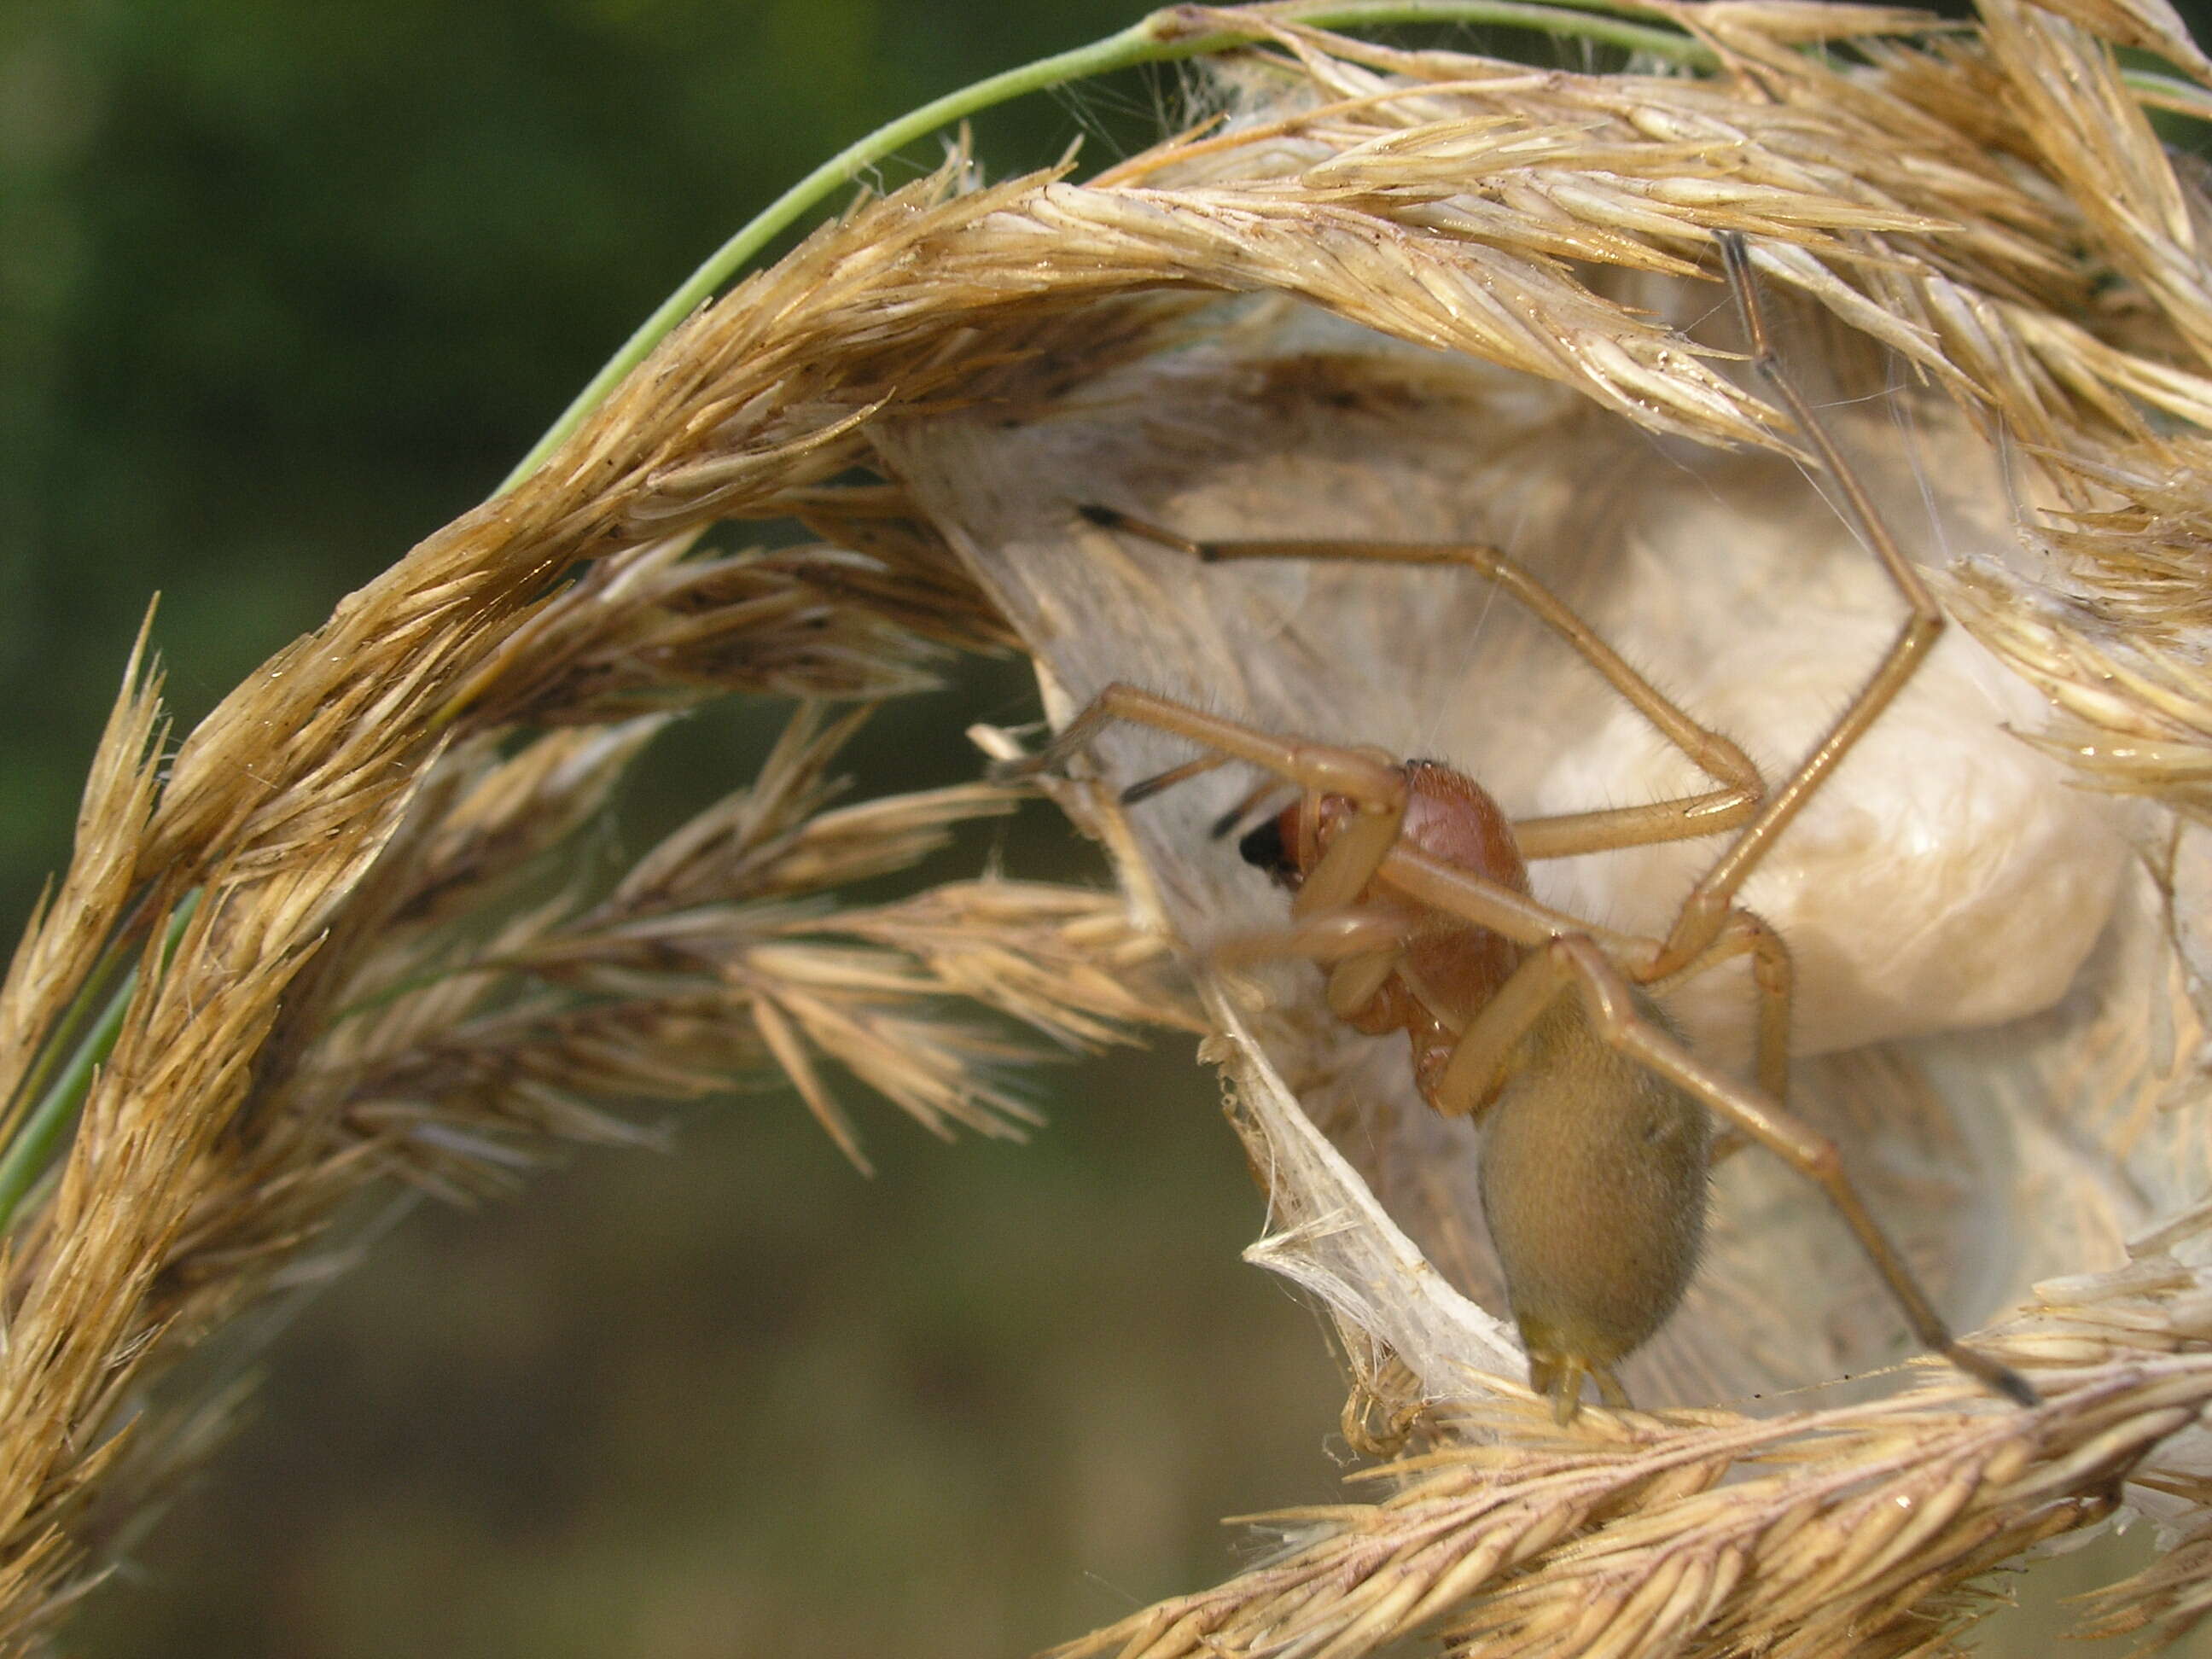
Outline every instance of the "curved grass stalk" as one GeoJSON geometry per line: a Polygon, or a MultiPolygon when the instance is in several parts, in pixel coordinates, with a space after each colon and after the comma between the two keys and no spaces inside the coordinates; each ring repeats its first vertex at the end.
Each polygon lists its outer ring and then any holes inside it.
{"type": "Polygon", "coordinates": [[[2122,77],[2139,102],[2147,106],[2162,110],[2212,124],[2212,93],[2196,82],[2179,76],[2147,69],[2123,68],[2122,77]]]}
{"type": "MultiPolygon", "coordinates": [[[[831,195],[904,147],[974,114],[1030,94],[1133,67],[1218,53],[1264,38],[1264,29],[1223,30],[1216,14],[1196,7],[1172,6],[1152,12],[1127,28],[1085,46],[990,76],[918,107],[860,139],[805,175],[708,257],[639,327],[582,390],[499,487],[503,493],[532,472],[681,320],[715,293],[776,238],[831,195]]],[[[1568,0],[1563,4],[1512,0],[1318,0],[1254,9],[1255,18],[1267,23],[1291,21],[1322,27],[1427,23],[1519,27],[1656,56],[1685,67],[1711,67],[1711,51],[1680,33],[1635,23],[1619,15],[1641,9],[1622,0],[1568,0]]]]}

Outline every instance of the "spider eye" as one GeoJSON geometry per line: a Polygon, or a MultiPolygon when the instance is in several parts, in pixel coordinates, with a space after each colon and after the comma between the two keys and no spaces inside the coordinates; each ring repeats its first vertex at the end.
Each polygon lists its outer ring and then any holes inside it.
{"type": "Polygon", "coordinates": [[[1268,872],[1277,882],[1294,885],[1299,873],[1285,842],[1279,818],[1269,818],[1242,837],[1237,844],[1240,855],[1249,863],[1268,872]]]}

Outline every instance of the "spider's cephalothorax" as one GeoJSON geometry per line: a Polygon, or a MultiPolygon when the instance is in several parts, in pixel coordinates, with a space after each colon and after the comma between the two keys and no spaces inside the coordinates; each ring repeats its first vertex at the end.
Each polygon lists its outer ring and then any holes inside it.
{"type": "MultiPolygon", "coordinates": [[[[1371,880],[1353,902],[1359,912],[1399,921],[1407,934],[1387,973],[1345,974],[1331,986],[1331,1010],[1357,1029],[1374,1036],[1404,1030],[1411,1041],[1417,1081],[1427,1096],[1472,1014],[1492,998],[1519,963],[1521,950],[1503,934],[1431,914],[1424,924],[1420,907],[1399,897],[1382,882],[1371,880]]],[[[1402,765],[1407,801],[1399,843],[1522,893],[1528,891],[1526,871],[1506,817],[1486,791],[1466,775],[1437,762],[1415,759],[1402,765]]],[[[1357,810],[1344,795],[1307,797],[1263,822],[1239,842],[1240,854],[1293,894],[1357,810]]]]}

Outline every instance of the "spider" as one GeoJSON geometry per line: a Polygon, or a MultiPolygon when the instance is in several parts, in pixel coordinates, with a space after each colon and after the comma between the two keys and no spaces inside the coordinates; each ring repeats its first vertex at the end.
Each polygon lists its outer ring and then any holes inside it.
{"type": "Polygon", "coordinates": [[[1330,1012],[1365,1033],[1407,1033],[1419,1092],[1439,1114],[1483,1120],[1480,1190],[1536,1390],[1569,1422],[1589,1380],[1609,1407],[1629,1404],[1613,1367],[1658,1330],[1680,1300],[1698,1264],[1712,1163],[1753,1142],[1769,1149],[1819,1188],[1856,1237],[1923,1345],[1991,1389],[2027,1407],[2039,1397],[2009,1367],[1957,1341],[1844,1173],[1837,1146],[1787,1114],[1791,962],[1782,939],[1735,896],[1805,805],[1911,678],[1942,633],[1944,617],[1772,348],[1742,240],[1717,239],[1756,374],[1778,393],[1909,611],[1893,641],[1825,736],[1773,791],[1743,750],[1672,703],[1523,568],[1492,547],[1333,540],[1194,540],[1109,507],[1079,508],[1092,523],[1206,560],[1309,559],[1461,566],[1507,592],[1561,638],[1714,784],[1709,790],[1644,805],[1511,822],[1476,781],[1440,763],[1282,736],[1117,682],[1104,688],[1045,749],[1009,769],[1027,775],[1060,767],[1110,722],[1130,722],[1193,740],[1209,752],[1124,789],[1128,805],[1232,762],[1256,765],[1269,776],[1214,826],[1224,837],[1286,784],[1299,799],[1241,838],[1240,852],[1294,895],[1286,927],[1219,948],[1214,959],[1300,956],[1325,966],[1330,1012]],[[1539,902],[1529,893],[1527,861],[1729,832],[1734,836],[1693,886],[1662,937],[1617,933],[1539,902]],[[1757,1000],[1752,1085],[1723,1075],[1692,1053],[1652,994],[1734,957],[1749,957],[1757,1000]]]}

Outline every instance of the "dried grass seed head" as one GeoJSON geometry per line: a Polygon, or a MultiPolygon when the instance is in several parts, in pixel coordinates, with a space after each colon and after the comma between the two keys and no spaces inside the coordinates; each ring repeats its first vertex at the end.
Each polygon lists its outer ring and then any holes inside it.
{"type": "MultiPolygon", "coordinates": [[[[1889,350],[1940,391],[1905,399],[1943,432],[2017,438],[2014,475],[2078,512],[2128,512],[2112,480],[2169,466],[2148,427],[2212,418],[2203,292],[2183,258],[2197,214],[2084,27],[2171,45],[2179,27],[2155,0],[1995,13],[1981,34],[1936,35],[1895,13],[1759,3],[1669,9],[1720,55],[1722,77],[1596,76],[1352,45],[1285,24],[1243,71],[1283,101],[1236,130],[1165,148],[1086,186],[1040,178],[963,192],[960,168],[859,210],[690,319],[538,475],[428,542],[228,699],[185,744],[157,805],[143,764],[151,699],[119,714],[76,866],[0,1005],[19,1068],[55,1011],[44,998],[144,881],[207,895],[158,994],[134,1010],[49,1206],[11,1263],[11,1342],[0,1376],[0,1528],[11,1635],[46,1616],[75,1559],[69,1527],[116,1445],[102,1431],[165,1331],[200,1328],[255,1293],[386,1155],[444,1150],[455,1172],[484,1167],[471,1128],[504,1113],[556,1127],[580,1078],[680,1092],[733,1006],[772,1009],[760,1045],[803,1055],[802,1036],[951,1057],[946,1069],[880,1079],[939,1117],[1004,1122],[941,1025],[910,1034],[909,987],[981,981],[1040,1025],[1114,1010],[1118,977],[1050,1011],[1053,951],[1029,946],[977,980],[973,955],[929,945],[890,963],[766,940],[731,957],[748,971],[594,1013],[637,1017],[666,1050],[582,1025],[556,1031],[515,1090],[455,1122],[467,1092],[356,1094],[314,1062],[349,984],[399,983],[363,952],[435,870],[477,875],[434,827],[481,781],[475,738],[556,706],[603,717],[682,701],[699,678],[797,675],[810,692],[854,696],[920,661],[861,662],[880,640],[843,610],[837,648],[812,658],[779,629],[828,592],[927,637],[1002,636],[1030,579],[991,550],[1067,543],[1063,501],[989,544],[952,507],[909,417],[997,398],[1003,413],[1086,419],[1098,347],[1142,381],[1147,330],[1189,327],[1188,307],[1143,299],[1163,289],[1290,296],[1393,337],[1480,359],[1464,397],[1438,359],[1299,346],[1262,301],[1187,365],[1202,398],[1316,383],[1315,357],[1359,358],[1352,398],[1288,397],[1241,478],[1233,443],[1163,459],[1140,430],[1096,477],[1188,488],[1194,458],[1221,468],[1222,508],[1296,505],[1264,473],[1328,425],[1436,408],[1466,423],[1582,398],[1662,441],[1790,447],[1771,413],[1634,286],[1573,264],[1679,279],[1722,229],[1753,236],[1766,275],[1889,350]],[[878,542],[855,581],[838,558],[697,571],[653,554],[714,517],[775,510],[875,453],[915,487],[897,505],[946,527],[970,568],[954,575],[927,530],[878,542]],[[629,553],[672,583],[659,609],[568,633],[553,584],[581,560],[611,580],[629,553]],[[1893,27],[1909,33],[1839,64],[1801,45],[1893,27]],[[710,617],[734,589],[763,629],[735,639],[710,617]],[[561,676],[513,647],[533,627],[561,676]]],[[[2195,1042],[2189,1012],[2142,990],[2202,985],[2191,955],[2199,854],[2185,835],[2148,884],[2131,868],[2075,989],[2029,1032],[1820,1066],[1838,1114],[1863,1109],[1914,1134],[1905,1187],[1968,1167],[1952,1136],[2018,1114],[1970,1111],[1959,1090],[2060,1102],[2159,1206],[2204,1168],[2201,1113],[2159,1080],[2195,1042]],[[2185,958],[2175,968],[2158,902],[2165,882],[2185,958]]],[[[1906,1601],[2042,1527],[2072,1524],[2193,1398],[2190,1360],[2138,1362],[2145,1332],[2185,1346],[2198,1265],[2177,1244],[2172,1282],[2088,1332],[2039,1313],[2013,1340],[2068,1401],[2049,1439],[2013,1438],[1980,1480],[2019,1500],[1977,1534],[1942,1507],[1914,1580],[1730,1556],[1663,1606],[1551,1630],[1577,1651],[1663,1626],[1674,1646],[1898,1630],[1906,1601]]],[[[1330,1033],[1281,1004],[1255,1041],[1226,987],[1212,990],[1212,1018],[1231,1042],[1283,1227],[1265,1254],[1331,1301],[1378,1389],[1463,1392],[1512,1364],[1501,1328],[1436,1274],[1407,1271],[1406,1238],[1280,1083],[1327,1073],[1330,1033]]],[[[1996,548],[1975,569],[1978,631],[2068,698],[2094,765],[2164,809],[2200,769],[2191,632],[2130,624],[2150,562],[2111,543],[2063,544],[2057,613],[2041,568],[1996,548]],[[2156,764],[2122,752],[2158,731],[2156,764]]],[[[1510,1555],[1540,1599],[1576,1528],[1680,1496],[1660,1480],[1592,1508],[1549,1502],[1543,1462],[1489,1487],[1528,1519],[1506,1551],[1367,1607],[1317,1645],[1349,1652],[1475,1595],[1510,1555]]],[[[1287,580],[1235,611],[1294,652],[1235,664],[1244,694],[1291,699],[1345,651],[1298,638],[1310,580],[1287,580]]],[[[1108,823],[1160,915],[1222,912],[1172,834],[1108,823]]],[[[2133,1224],[2129,1206],[2069,1189],[2042,1240],[2080,1265],[2133,1224]]],[[[1789,1367],[1881,1340],[1871,1328],[1806,1332],[1784,1322],[1753,1364],[1789,1367]]],[[[388,1060],[461,1031],[472,1004],[445,999],[390,1018],[388,1060]]],[[[1205,612],[1180,610],[1136,661],[1207,665],[1205,612]]],[[[1788,1448],[1798,1429],[1714,1419],[1686,1428],[1700,1468],[1750,1433],[1788,1448]]],[[[1938,1386],[1926,1407],[1939,1433],[2003,1435],[1938,1386]]],[[[1449,1193],[1422,1192],[1440,1261],[1470,1224],[1449,1193]]],[[[1093,542],[1081,566],[1142,587],[1165,574],[1093,542]]],[[[1456,520],[1405,470],[1381,506],[1456,520]]],[[[1139,945],[1097,914],[1081,945],[1118,963],[1139,945]]],[[[2191,546],[2184,515],[2158,510],[2136,545],[2191,546]]],[[[1079,651],[1046,649],[1057,694],[1080,689],[1079,651]]],[[[526,951],[561,919],[550,910],[498,941],[526,951]]],[[[319,1057],[371,1062],[362,1024],[319,1057]]],[[[1960,1303],[1995,1305],[2004,1285],[1957,1285],[1960,1303]]],[[[732,941],[729,915],[684,936],[732,941]]],[[[1419,636],[1381,631],[1392,662],[1419,636]]],[[[696,845],[743,839],[720,820],[696,845]]]]}

